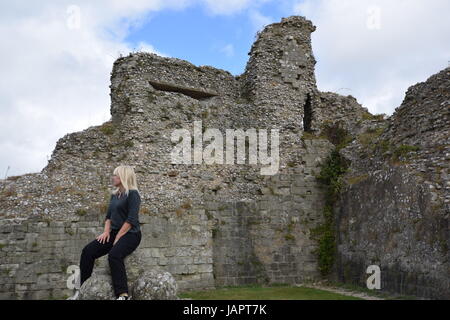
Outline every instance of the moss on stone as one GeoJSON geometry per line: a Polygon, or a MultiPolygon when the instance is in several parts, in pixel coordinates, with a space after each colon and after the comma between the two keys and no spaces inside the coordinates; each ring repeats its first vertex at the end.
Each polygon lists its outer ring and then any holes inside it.
{"type": "Polygon", "coordinates": [[[365,180],[370,176],[368,174],[364,174],[362,175],[356,176],[347,178],[347,183],[350,185],[356,184],[365,180]]]}
{"type": "Polygon", "coordinates": [[[77,209],[75,213],[80,216],[83,216],[87,214],[87,211],[84,209],[77,209]]]}
{"type": "Polygon", "coordinates": [[[365,132],[361,134],[357,137],[358,141],[365,147],[367,147],[371,145],[377,137],[378,137],[384,132],[384,128],[376,128],[374,129],[369,129],[365,132]]]}
{"type": "Polygon", "coordinates": [[[336,146],[336,149],[339,150],[346,147],[353,139],[349,132],[342,126],[340,122],[332,123],[326,122],[322,127],[321,131],[323,136],[336,146]]]}
{"type": "Polygon", "coordinates": [[[289,241],[291,240],[293,241],[295,240],[295,236],[289,233],[285,235],[285,239],[289,241]]]}
{"type": "Polygon", "coordinates": [[[401,145],[398,147],[393,151],[392,158],[393,161],[398,161],[402,156],[403,158],[407,157],[410,152],[415,152],[421,149],[420,148],[419,146],[403,145],[401,145]]]}

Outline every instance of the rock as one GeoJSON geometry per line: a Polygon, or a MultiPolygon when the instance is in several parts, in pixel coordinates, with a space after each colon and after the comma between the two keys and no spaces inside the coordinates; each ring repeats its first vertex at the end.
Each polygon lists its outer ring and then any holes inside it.
{"type": "Polygon", "coordinates": [[[82,285],[80,288],[79,293],[77,300],[115,300],[115,296],[113,290],[111,282],[111,278],[109,275],[101,274],[97,274],[93,273],[82,285]]]}
{"type": "MultiPolygon", "coordinates": [[[[136,281],[139,277],[145,270],[144,265],[145,267],[145,261],[135,252],[133,252],[133,253],[125,258],[126,270],[128,282],[129,286],[136,281]]],[[[109,267],[107,270],[108,274],[110,272],[109,267]]]]}
{"type": "Polygon", "coordinates": [[[132,288],[132,299],[137,300],[178,300],[177,293],[178,287],[176,282],[172,275],[169,272],[156,270],[147,270],[141,274],[137,280],[134,284],[132,288]]]}
{"type": "MultiPolygon", "coordinates": [[[[129,278],[129,282],[130,294],[133,300],[178,300],[177,294],[178,286],[175,279],[169,272],[157,270],[147,270],[141,272],[135,280],[129,278]]],[[[93,273],[83,284],[78,292],[74,296],[69,298],[71,300],[114,300],[116,299],[111,281],[111,276],[108,274],[101,274],[93,273]]]]}

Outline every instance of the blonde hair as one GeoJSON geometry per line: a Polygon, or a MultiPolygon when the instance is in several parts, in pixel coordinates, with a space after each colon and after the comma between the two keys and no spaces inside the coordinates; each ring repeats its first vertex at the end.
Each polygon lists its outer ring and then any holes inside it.
{"type": "MultiPolygon", "coordinates": [[[[135,190],[139,192],[138,188],[137,187],[137,181],[135,172],[133,167],[126,165],[120,165],[114,169],[113,174],[119,176],[120,179],[123,187],[125,190],[125,194],[128,195],[129,190],[135,190]]],[[[119,190],[119,187],[112,192],[115,196],[119,190]]]]}

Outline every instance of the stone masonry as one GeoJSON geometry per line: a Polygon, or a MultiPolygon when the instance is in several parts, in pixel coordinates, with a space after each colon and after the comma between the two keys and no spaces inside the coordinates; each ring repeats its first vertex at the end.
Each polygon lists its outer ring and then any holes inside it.
{"type": "MultiPolygon", "coordinates": [[[[47,166],[41,172],[6,178],[0,184],[0,299],[35,299],[62,298],[72,293],[67,287],[67,266],[78,264],[82,248],[102,231],[111,188],[110,179],[113,169],[122,163],[134,166],[142,199],[140,217],[143,236],[140,246],[125,262],[131,279],[140,270],[157,268],[172,273],[182,290],[254,283],[298,283],[321,279],[315,254],[317,243],[310,239],[310,230],[322,222],[325,192],[316,179],[324,161],[335,147],[323,133],[326,126],[339,125],[351,135],[353,141],[340,152],[352,162],[347,178],[349,188],[344,191],[336,211],[337,261],[332,277],[364,286],[365,268],[369,263],[380,262],[394,284],[405,271],[412,277],[424,276],[408,283],[410,293],[426,297],[448,297],[448,259],[448,251],[428,251],[439,245],[441,249],[448,245],[448,122],[443,117],[448,116],[448,70],[440,74],[429,91],[419,86],[409,95],[409,105],[388,119],[373,116],[352,97],[317,90],[314,71],[315,61],[311,45],[311,33],[317,28],[304,17],[292,16],[270,25],[260,32],[249,53],[249,59],[244,73],[238,76],[209,66],[196,66],[184,60],[140,52],[116,59],[111,75],[111,119],[103,124],[65,135],[59,139],[47,166]],[[171,152],[176,144],[170,138],[175,129],[184,129],[207,146],[209,128],[217,129],[226,141],[227,129],[245,131],[250,139],[255,131],[266,131],[270,154],[272,130],[279,129],[279,166],[275,175],[263,175],[260,170],[269,165],[249,162],[246,156],[233,154],[234,164],[221,163],[218,156],[215,163],[174,164],[171,160],[171,152]],[[420,110],[422,131],[415,131],[415,139],[423,142],[422,156],[407,164],[400,162],[404,150],[384,150],[398,161],[391,165],[386,156],[366,146],[386,146],[385,141],[412,143],[403,139],[405,120],[412,121],[420,110]],[[410,175],[426,169],[419,192],[411,186],[410,175]],[[416,233],[425,236],[423,247],[408,248],[413,243],[411,228],[420,228],[416,233]],[[381,174],[383,166],[394,166],[395,175],[381,174]],[[376,247],[395,243],[399,244],[395,252],[376,247]],[[194,132],[194,121],[201,122],[201,132],[194,132]],[[372,246],[368,245],[368,237],[379,239],[372,246]],[[403,221],[405,214],[413,211],[415,215],[403,221]],[[433,120],[426,110],[434,107],[433,120]],[[388,237],[397,229],[398,238],[388,237]],[[391,265],[393,253],[398,263],[391,265]],[[377,228],[364,230],[374,223],[377,228]],[[391,221],[398,221],[397,227],[391,225],[391,221]],[[372,178],[372,171],[380,174],[372,178]]],[[[400,286],[385,282],[383,289],[397,292],[404,290],[402,277],[400,286]]],[[[107,258],[101,257],[95,270],[108,273],[107,258]]],[[[237,139],[238,147],[249,147],[249,142],[237,139]]],[[[196,149],[196,142],[187,140],[188,145],[196,149]]]]}
{"type": "Polygon", "coordinates": [[[341,197],[341,201],[336,211],[338,243],[338,262],[336,266],[336,280],[364,285],[366,276],[364,272],[368,265],[375,264],[381,267],[381,284],[384,289],[401,294],[438,299],[450,299],[449,233],[450,191],[450,67],[432,76],[426,81],[409,88],[402,104],[388,120],[370,124],[343,152],[352,162],[352,167],[347,176],[349,182],[341,197]]]}

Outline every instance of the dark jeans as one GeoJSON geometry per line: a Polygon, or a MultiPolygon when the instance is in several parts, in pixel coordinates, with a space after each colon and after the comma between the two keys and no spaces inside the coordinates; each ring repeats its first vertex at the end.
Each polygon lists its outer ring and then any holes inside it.
{"type": "Polygon", "coordinates": [[[141,232],[128,232],[119,239],[115,245],[113,245],[114,240],[119,230],[111,230],[109,241],[105,243],[101,243],[96,239],[89,243],[83,248],[80,260],[80,287],[91,275],[93,270],[95,259],[108,254],[108,259],[111,272],[112,281],[115,295],[118,297],[121,293],[128,293],[127,279],[124,261],[124,258],[133,252],[138,246],[141,240],[141,232]]]}

